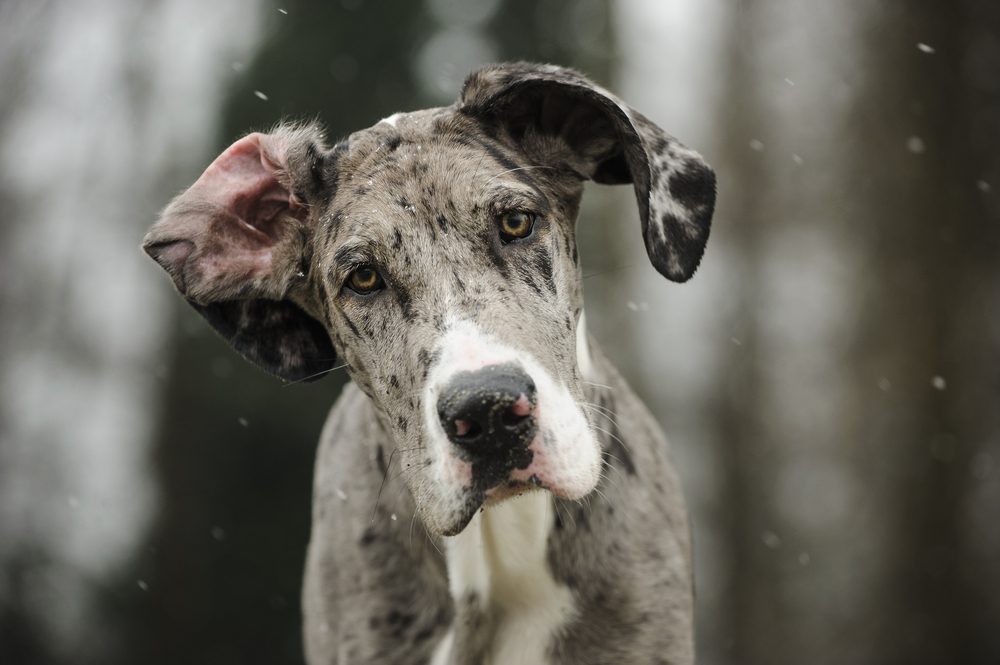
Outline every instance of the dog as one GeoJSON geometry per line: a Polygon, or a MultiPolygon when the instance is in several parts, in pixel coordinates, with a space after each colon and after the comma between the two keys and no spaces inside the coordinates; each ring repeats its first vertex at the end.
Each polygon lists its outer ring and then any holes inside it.
{"type": "Polygon", "coordinates": [[[705,161],[622,101],[573,70],[551,65],[512,63],[484,67],[467,77],[457,102],[450,106],[393,115],[330,146],[318,123],[286,124],[241,138],[216,158],[195,183],[170,203],[145,238],[143,248],[168,273],[181,295],[246,359],[286,381],[313,380],[344,366],[352,379],[332,409],[317,452],[311,536],[303,592],[305,648],[309,664],[681,664],[693,662],[693,579],[689,529],[683,498],[660,427],[586,333],[575,225],[584,181],[633,184],[646,251],[654,267],[671,281],[689,280],[703,256],[715,200],[715,175],[705,161]]]}

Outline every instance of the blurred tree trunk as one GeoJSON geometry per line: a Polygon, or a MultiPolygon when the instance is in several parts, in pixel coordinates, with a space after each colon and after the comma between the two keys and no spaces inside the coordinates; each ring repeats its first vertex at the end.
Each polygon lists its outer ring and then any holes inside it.
{"type": "Polygon", "coordinates": [[[761,488],[768,452],[763,423],[767,409],[761,401],[760,351],[757,315],[761,305],[760,267],[765,260],[767,238],[781,218],[769,216],[762,195],[775,187],[761,152],[750,147],[750,141],[762,141],[762,132],[770,128],[759,98],[759,3],[746,1],[730,17],[727,66],[728,91],[733,101],[723,119],[726,147],[721,171],[730,175],[721,179],[722,197],[718,219],[729,221],[728,240],[734,247],[727,327],[733,340],[718,351],[725,356],[712,403],[716,416],[710,420],[723,480],[719,487],[720,522],[722,526],[721,548],[726,552],[719,616],[713,624],[715,639],[705,639],[711,646],[706,654],[712,662],[759,663],[760,633],[773,625],[775,595],[766,588],[776,575],[769,567],[760,535],[769,529],[761,488]]]}
{"type": "Polygon", "coordinates": [[[981,123],[983,112],[997,112],[995,78],[989,99],[978,90],[969,65],[999,71],[995,45],[969,39],[984,21],[997,28],[997,3],[895,3],[888,6],[879,20],[884,27],[899,26],[888,40],[885,31],[873,31],[869,51],[885,63],[871,79],[870,94],[882,96],[886,103],[858,124],[862,137],[888,156],[859,186],[870,205],[868,216],[880,225],[880,236],[871,239],[873,278],[868,298],[869,322],[858,341],[873,367],[891,383],[883,401],[869,407],[869,444],[883,447],[882,479],[891,489],[893,514],[884,559],[887,582],[881,599],[880,662],[921,663],[996,663],[1000,657],[996,588],[984,593],[984,582],[995,582],[1000,550],[993,539],[992,562],[972,556],[978,535],[969,514],[978,508],[969,482],[983,454],[996,453],[998,428],[997,312],[1000,236],[997,215],[990,215],[977,185],[985,166],[994,169],[1000,144],[996,121],[981,123]]]}
{"type": "MultiPolygon", "coordinates": [[[[784,0],[741,2],[732,31],[728,94],[731,100],[719,219],[735,249],[731,326],[735,340],[722,367],[712,439],[721,442],[723,546],[729,564],[722,604],[725,617],[707,654],[709,659],[746,663],[850,662],[888,663],[996,662],[996,604],[981,583],[996,580],[997,538],[981,535],[989,498],[996,499],[997,381],[997,332],[997,224],[984,207],[997,153],[996,85],[973,81],[975,72],[996,71],[995,42],[983,28],[978,42],[969,35],[982,25],[997,26],[996,9],[985,4],[895,3],[858,15],[801,16],[784,0]],[[806,88],[821,71],[796,69],[800,62],[824,60],[828,71],[838,70],[826,35],[846,32],[858,46],[838,79],[820,91],[806,88]],[[811,122],[822,122],[826,136],[813,131],[813,151],[796,150],[796,135],[811,122]],[[784,101],[783,76],[789,89],[813,93],[810,103],[784,101]]],[[[847,38],[833,48],[851,49],[847,38]]]]}

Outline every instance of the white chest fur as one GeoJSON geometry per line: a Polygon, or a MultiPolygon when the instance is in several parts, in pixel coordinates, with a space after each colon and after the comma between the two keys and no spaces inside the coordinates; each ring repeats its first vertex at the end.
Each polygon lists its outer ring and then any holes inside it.
{"type": "MultiPolygon", "coordinates": [[[[477,514],[462,533],[445,541],[450,590],[454,599],[459,600],[474,592],[494,619],[495,633],[487,661],[487,665],[542,665],[547,662],[545,655],[552,638],[574,613],[572,592],[555,581],[550,572],[547,559],[547,540],[555,519],[551,493],[533,490],[477,514]]],[[[433,661],[434,665],[449,662],[452,638],[450,632],[438,646],[433,661]]]]}

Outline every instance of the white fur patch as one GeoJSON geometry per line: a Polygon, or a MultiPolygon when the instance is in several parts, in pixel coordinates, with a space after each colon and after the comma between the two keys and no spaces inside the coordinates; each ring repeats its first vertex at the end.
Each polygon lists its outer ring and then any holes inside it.
{"type": "Polygon", "coordinates": [[[588,341],[585,316],[585,311],[581,310],[576,330],[576,351],[577,363],[581,376],[585,379],[593,379],[595,375],[593,364],[588,341]]]}
{"type": "Polygon", "coordinates": [[[398,120],[405,114],[402,112],[397,112],[379,121],[382,123],[385,123],[391,126],[396,127],[398,120]]]}
{"type": "MultiPolygon", "coordinates": [[[[553,636],[573,617],[575,610],[572,592],[555,581],[549,570],[547,558],[547,543],[554,521],[553,499],[549,492],[535,490],[511,499],[477,514],[463,532],[445,541],[450,590],[457,602],[473,591],[496,619],[496,633],[487,661],[491,665],[540,665],[546,662],[545,656],[553,636]]],[[[436,649],[432,663],[445,663],[450,655],[453,633],[449,632],[436,649]]]]}

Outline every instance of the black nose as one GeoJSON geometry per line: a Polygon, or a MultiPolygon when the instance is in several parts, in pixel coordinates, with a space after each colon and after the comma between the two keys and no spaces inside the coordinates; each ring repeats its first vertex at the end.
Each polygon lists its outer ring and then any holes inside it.
{"type": "Polygon", "coordinates": [[[531,415],[536,403],[536,391],[533,381],[522,369],[512,364],[488,366],[479,370],[456,374],[444,387],[438,400],[438,414],[446,435],[471,462],[507,458],[512,468],[519,468],[523,456],[530,464],[530,454],[524,455],[536,431],[535,418],[531,415]]]}

